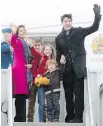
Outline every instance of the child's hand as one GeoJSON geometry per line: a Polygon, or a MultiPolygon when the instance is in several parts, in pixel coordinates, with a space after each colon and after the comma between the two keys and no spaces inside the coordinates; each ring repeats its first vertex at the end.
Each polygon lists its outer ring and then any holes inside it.
{"type": "Polygon", "coordinates": [[[37,78],[41,77],[40,73],[39,75],[38,73],[37,78]]]}
{"type": "Polygon", "coordinates": [[[32,68],[32,64],[28,64],[26,65],[25,65],[28,69],[32,68]]]}
{"type": "Polygon", "coordinates": [[[61,55],[60,63],[63,64],[67,63],[66,62],[66,59],[64,55],[61,55]]]}

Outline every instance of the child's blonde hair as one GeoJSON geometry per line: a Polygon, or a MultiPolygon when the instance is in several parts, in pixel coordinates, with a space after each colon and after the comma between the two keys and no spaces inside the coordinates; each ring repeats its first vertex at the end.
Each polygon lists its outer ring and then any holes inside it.
{"type": "Polygon", "coordinates": [[[57,64],[55,59],[50,59],[48,60],[47,60],[46,65],[47,69],[49,64],[54,64],[56,67],[56,63],[57,64]]]}
{"type": "Polygon", "coordinates": [[[44,50],[47,46],[51,47],[52,52],[51,57],[51,59],[55,59],[56,58],[56,54],[54,49],[52,45],[51,44],[47,44],[43,46],[43,53],[44,51],[44,50]]]}

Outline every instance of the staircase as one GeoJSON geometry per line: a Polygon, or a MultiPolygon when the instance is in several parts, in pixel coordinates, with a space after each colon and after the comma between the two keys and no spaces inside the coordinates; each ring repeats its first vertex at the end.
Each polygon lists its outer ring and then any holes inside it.
{"type": "MultiPolygon", "coordinates": [[[[14,99],[12,105],[12,92],[11,72],[8,70],[3,70],[2,73],[1,80],[2,84],[2,88],[1,93],[2,97],[1,102],[3,102],[8,99],[8,125],[7,122],[7,118],[5,114],[3,113],[1,113],[1,122],[6,124],[2,124],[1,126],[49,126],[49,125],[53,126],[57,125],[55,126],[103,126],[103,120],[102,122],[103,114],[103,69],[101,70],[88,70],[88,83],[86,79],[84,86],[85,86],[85,96],[84,98],[85,102],[84,107],[85,105],[84,112],[84,123],[72,124],[74,123],[64,123],[64,119],[66,115],[65,105],[65,101],[63,88],[61,84],[61,89],[60,106],[60,123],[39,123],[38,118],[38,103],[36,103],[35,114],[35,119],[34,117],[35,122],[31,123],[26,122],[20,123],[21,122],[15,123],[13,123],[13,119],[15,115],[14,99]],[[13,105],[13,109],[12,111],[12,107],[13,105]],[[8,86],[7,84],[8,82],[8,86]]],[[[6,108],[3,108],[4,110],[7,109],[7,105],[6,108]]],[[[27,105],[27,110],[28,108],[28,104],[27,105]]],[[[28,101],[26,102],[28,103],[28,101]]]]}
{"type": "MultiPolygon", "coordinates": [[[[35,122],[31,123],[32,122],[22,122],[20,123],[21,122],[17,122],[15,123],[14,121],[13,126],[86,126],[82,123],[77,124],[75,123],[63,123],[66,121],[64,121],[66,114],[66,108],[65,110],[66,106],[65,102],[64,91],[62,86],[62,82],[61,84],[61,89],[63,90],[61,90],[60,105],[60,123],[40,123],[38,119],[38,97],[36,98],[37,102],[36,100],[35,110],[35,114],[34,119],[35,122]]],[[[13,118],[15,115],[15,108],[14,104],[15,100],[13,100],[13,118]]],[[[28,101],[27,99],[26,106],[27,106],[26,110],[28,113],[28,101]]]]}
{"type": "Polygon", "coordinates": [[[27,123],[14,123],[13,126],[84,126],[84,124],[82,123],[77,123],[79,124],[73,123],[37,123],[39,122],[35,123],[29,123],[31,122],[27,123]]]}

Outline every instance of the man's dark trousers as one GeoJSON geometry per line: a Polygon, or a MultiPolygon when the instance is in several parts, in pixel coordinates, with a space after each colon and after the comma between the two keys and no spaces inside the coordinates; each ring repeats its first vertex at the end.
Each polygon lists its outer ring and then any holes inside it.
{"type": "Polygon", "coordinates": [[[73,119],[80,120],[82,121],[83,116],[84,104],[84,77],[80,78],[77,78],[76,74],[75,73],[74,69],[72,65],[70,65],[70,69],[69,69],[68,73],[65,74],[64,72],[63,83],[65,93],[66,105],[66,107],[67,115],[65,119],[65,122],[68,122],[73,119]]]}

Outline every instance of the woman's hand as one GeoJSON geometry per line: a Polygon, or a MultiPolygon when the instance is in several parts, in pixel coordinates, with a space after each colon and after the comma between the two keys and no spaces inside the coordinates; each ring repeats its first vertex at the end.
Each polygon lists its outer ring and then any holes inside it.
{"type": "Polygon", "coordinates": [[[25,65],[28,69],[32,68],[32,64],[28,64],[26,65],[25,65]]]}
{"type": "Polygon", "coordinates": [[[66,63],[66,59],[64,55],[62,55],[60,61],[61,64],[65,64],[66,63]]]}
{"type": "Polygon", "coordinates": [[[15,26],[13,23],[10,23],[9,25],[11,29],[13,34],[15,34],[17,30],[16,24],[15,26]]]}

